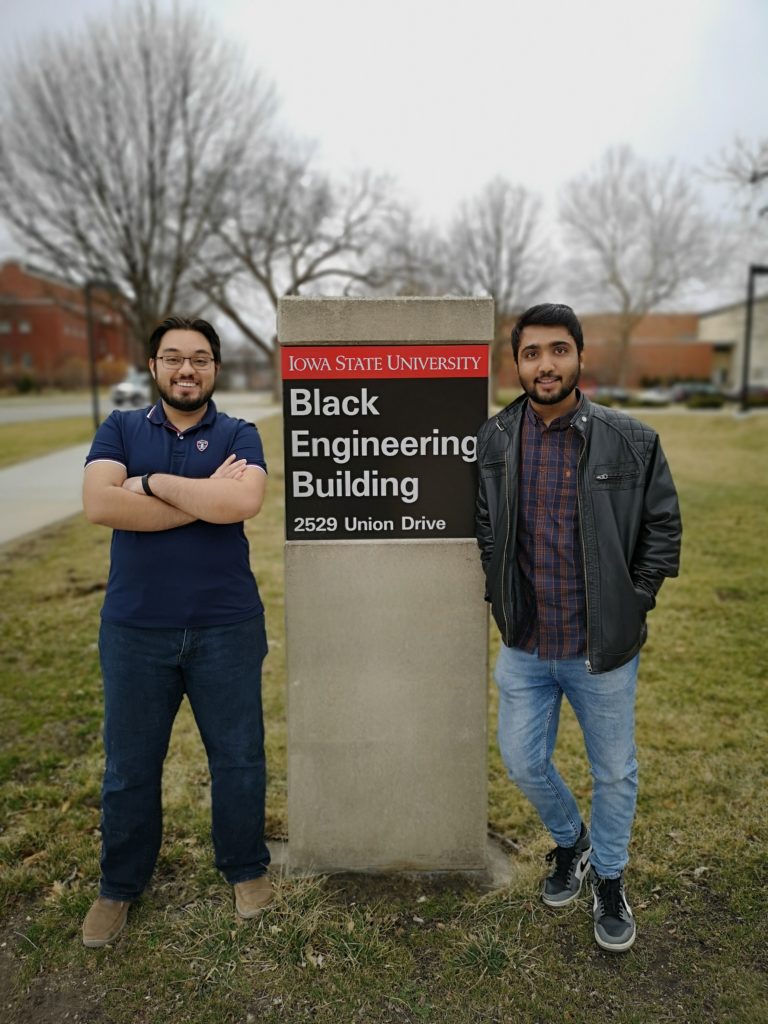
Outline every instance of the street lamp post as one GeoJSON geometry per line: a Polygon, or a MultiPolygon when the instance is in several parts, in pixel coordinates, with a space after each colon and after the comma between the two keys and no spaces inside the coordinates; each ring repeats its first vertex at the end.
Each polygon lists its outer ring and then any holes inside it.
{"type": "Polygon", "coordinates": [[[91,396],[92,402],[92,410],[94,429],[98,429],[100,422],[95,330],[93,319],[92,300],[92,294],[94,290],[105,291],[119,295],[119,290],[115,283],[108,279],[98,279],[94,278],[86,281],[83,287],[85,299],[89,358],[91,396]]]}
{"type": "Polygon", "coordinates": [[[744,350],[742,364],[741,399],[741,411],[746,413],[749,409],[749,381],[751,357],[751,347],[752,335],[755,280],[758,275],[768,275],[768,266],[751,264],[749,268],[745,320],[744,350]]]}

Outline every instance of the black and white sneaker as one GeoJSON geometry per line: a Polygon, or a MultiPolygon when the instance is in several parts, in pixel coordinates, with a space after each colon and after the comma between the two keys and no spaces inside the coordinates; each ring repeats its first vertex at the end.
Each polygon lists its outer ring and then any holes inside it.
{"type": "Polygon", "coordinates": [[[547,861],[555,864],[553,873],[545,880],[542,895],[543,902],[548,906],[559,908],[571,904],[579,895],[583,880],[589,869],[591,849],[590,833],[582,822],[580,836],[575,845],[570,847],[557,846],[545,856],[547,861]]]}
{"type": "Polygon", "coordinates": [[[614,879],[600,878],[592,869],[591,878],[593,901],[594,933],[597,944],[603,949],[612,952],[625,952],[634,944],[636,937],[636,926],[631,909],[627,901],[622,876],[614,879]]]}

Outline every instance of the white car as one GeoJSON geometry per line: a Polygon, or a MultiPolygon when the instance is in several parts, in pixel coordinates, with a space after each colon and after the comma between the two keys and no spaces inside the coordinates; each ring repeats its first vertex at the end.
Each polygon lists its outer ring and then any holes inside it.
{"type": "Polygon", "coordinates": [[[663,407],[668,405],[675,400],[672,390],[668,388],[654,387],[642,390],[636,393],[635,398],[638,403],[645,406],[663,407]]]}
{"type": "Polygon", "coordinates": [[[129,406],[135,408],[148,405],[153,402],[153,390],[150,375],[146,372],[135,369],[130,369],[123,380],[112,388],[110,396],[113,403],[116,407],[129,406]]]}

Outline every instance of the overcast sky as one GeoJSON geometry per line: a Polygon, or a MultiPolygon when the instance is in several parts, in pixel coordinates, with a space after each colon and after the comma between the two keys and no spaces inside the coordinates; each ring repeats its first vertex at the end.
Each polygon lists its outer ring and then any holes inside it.
{"type": "MultiPolygon", "coordinates": [[[[338,170],[361,166],[393,174],[427,217],[445,218],[460,200],[497,173],[538,190],[552,206],[561,182],[592,164],[607,146],[627,141],[645,158],[676,160],[697,166],[716,156],[737,134],[752,140],[768,133],[768,0],[450,0],[271,0],[209,0],[197,4],[224,33],[242,43],[249,58],[274,80],[282,100],[282,121],[297,133],[317,139],[324,162],[338,170]]],[[[75,30],[90,16],[108,15],[114,4],[106,0],[3,0],[1,56],[43,31],[75,30]]]]}

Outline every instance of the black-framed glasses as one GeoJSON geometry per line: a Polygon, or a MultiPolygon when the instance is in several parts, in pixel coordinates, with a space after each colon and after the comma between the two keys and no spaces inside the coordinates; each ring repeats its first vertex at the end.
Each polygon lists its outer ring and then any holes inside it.
{"type": "Polygon", "coordinates": [[[185,361],[189,361],[193,369],[202,370],[208,369],[214,361],[213,357],[201,354],[187,357],[175,354],[167,354],[154,357],[158,360],[162,360],[165,366],[170,369],[176,369],[182,367],[185,361]]]}

